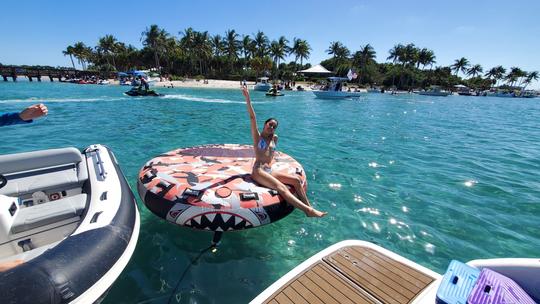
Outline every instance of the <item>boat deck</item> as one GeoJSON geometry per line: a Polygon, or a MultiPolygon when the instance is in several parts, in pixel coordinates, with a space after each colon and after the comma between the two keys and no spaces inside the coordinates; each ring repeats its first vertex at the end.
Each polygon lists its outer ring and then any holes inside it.
{"type": "Polygon", "coordinates": [[[300,303],[387,303],[393,304],[410,303],[429,285],[436,280],[436,276],[406,264],[383,252],[363,246],[345,246],[326,255],[305,269],[283,285],[261,303],[281,304],[300,303]]]}

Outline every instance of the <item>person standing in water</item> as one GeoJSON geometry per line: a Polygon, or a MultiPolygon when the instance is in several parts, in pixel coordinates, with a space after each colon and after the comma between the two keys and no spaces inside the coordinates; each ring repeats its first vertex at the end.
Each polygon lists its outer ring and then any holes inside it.
{"type": "Polygon", "coordinates": [[[274,118],[270,118],[265,121],[262,132],[259,132],[257,124],[256,117],[250,98],[249,92],[246,86],[242,86],[242,92],[245,98],[248,112],[250,117],[252,135],[255,154],[255,160],[252,171],[252,178],[258,183],[268,188],[276,190],[288,203],[304,212],[309,217],[324,217],[327,213],[313,208],[308,199],[300,179],[295,176],[272,171],[271,167],[273,160],[273,156],[277,145],[278,137],[275,133],[279,122],[274,118]],[[290,192],[285,184],[293,186],[299,199],[290,192]]]}

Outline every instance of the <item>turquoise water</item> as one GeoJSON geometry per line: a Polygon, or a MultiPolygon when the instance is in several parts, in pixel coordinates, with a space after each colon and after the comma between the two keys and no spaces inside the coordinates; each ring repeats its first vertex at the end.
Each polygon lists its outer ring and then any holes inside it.
{"type": "MultiPolygon", "coordinates": [[[[139,200],[141,215],[141,231],[136,251],[126,269],[112,287],[103,303],[166,303],[182,274],[176,298],[179,303],[246,303],[277,279],[309,256],[336,242],[347,239],[359,239],[371,241],[442,273],[451,259],[466,260],[497,257],[538,257],[540,252],[540,100],[450,96],[445,98],[413,95],[397,96],[370,94],[358,100],[325,101],[316,99],[308,92],[288,92],[285,97],[270,99],[253,92],[254,105],[260,122],[271,116],[279,118],[279,149],[291,155],[301,162],[308,173],[309,187],[308,195],[316,207],[330,213],[325,219],[308,219],[299,210],[277,223],[256,229],[226,234],[217,254],[205,253],[189,268],[190,263],[210,242],[211,234],[187,230],[167,223],[150,213],[139,200]]],[[[0,112],[18,110],[37,102],[45,102],[50,111],[49,117],[32,125],[3,127],[0,132],[0,154],[67,146],[85,147],[93,143],[104,143],[113,149],[130,184],[135,190],[137,171],[149,159],[163,152],[180,147],[212,143],[250,143],[249,121],[240,91],[233,90],[160,89],[165,98],[130,98],[121,94],[126,88],[110,86],[88,86],[54,83],[0,83],[0,112]]]]}

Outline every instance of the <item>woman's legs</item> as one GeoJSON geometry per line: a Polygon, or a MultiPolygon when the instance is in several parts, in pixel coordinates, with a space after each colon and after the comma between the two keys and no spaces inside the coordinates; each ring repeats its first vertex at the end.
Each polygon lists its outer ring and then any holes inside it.
{"type": "Polygon", "coordinates": [[[271,175],[267,173],[260,169],[254,169],[252,174],[252,178],[257,182],[262,185],[269,188],[277,190],[280,195],[283,196],[288,203],[301,210],[309,217],[321,217],[327,214],[323,212],[317,210],[312,207],[307,205],[293,195],[284,184],[271,175]]]}
{"type": "Polygon", "coordinates": [[[293,186],[295,190],[295,192],[299,197],[300,200],[305,204],[309,206],[311,206],[311,205],[308,199],[300,178],[297,177],[292,175],[284,174],[279,172],[275,172],[275,171],[270,174],[274,177],[279,181],[285,184],[293,186]]]}

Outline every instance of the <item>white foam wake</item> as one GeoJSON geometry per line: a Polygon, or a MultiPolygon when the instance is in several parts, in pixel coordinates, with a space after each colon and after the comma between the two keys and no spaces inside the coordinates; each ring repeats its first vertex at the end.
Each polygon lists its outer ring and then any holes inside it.
{"type": "Polygon", "coordinates": [[[85,102],[106,101],[116,101],[129,99],[125,97],[115,98],[106,97],[96,98],[35,98],[31,98],[21,99],[10,99],[0,100],[0,103],[43,103],[56,102],[60,103],[67,102],[85,102]]]}
{"type": "Polygon", "coordinates": [[[212,98],[198,97],[190,95],[182,94],[168,94],[162,97],[163,98],[168,99],[172,99],[183,100],[200,102],[213,103],[234,103],[239,104],[244,103],[243,101],[235,100],[224,99],[216,98],[212,98]]]}

